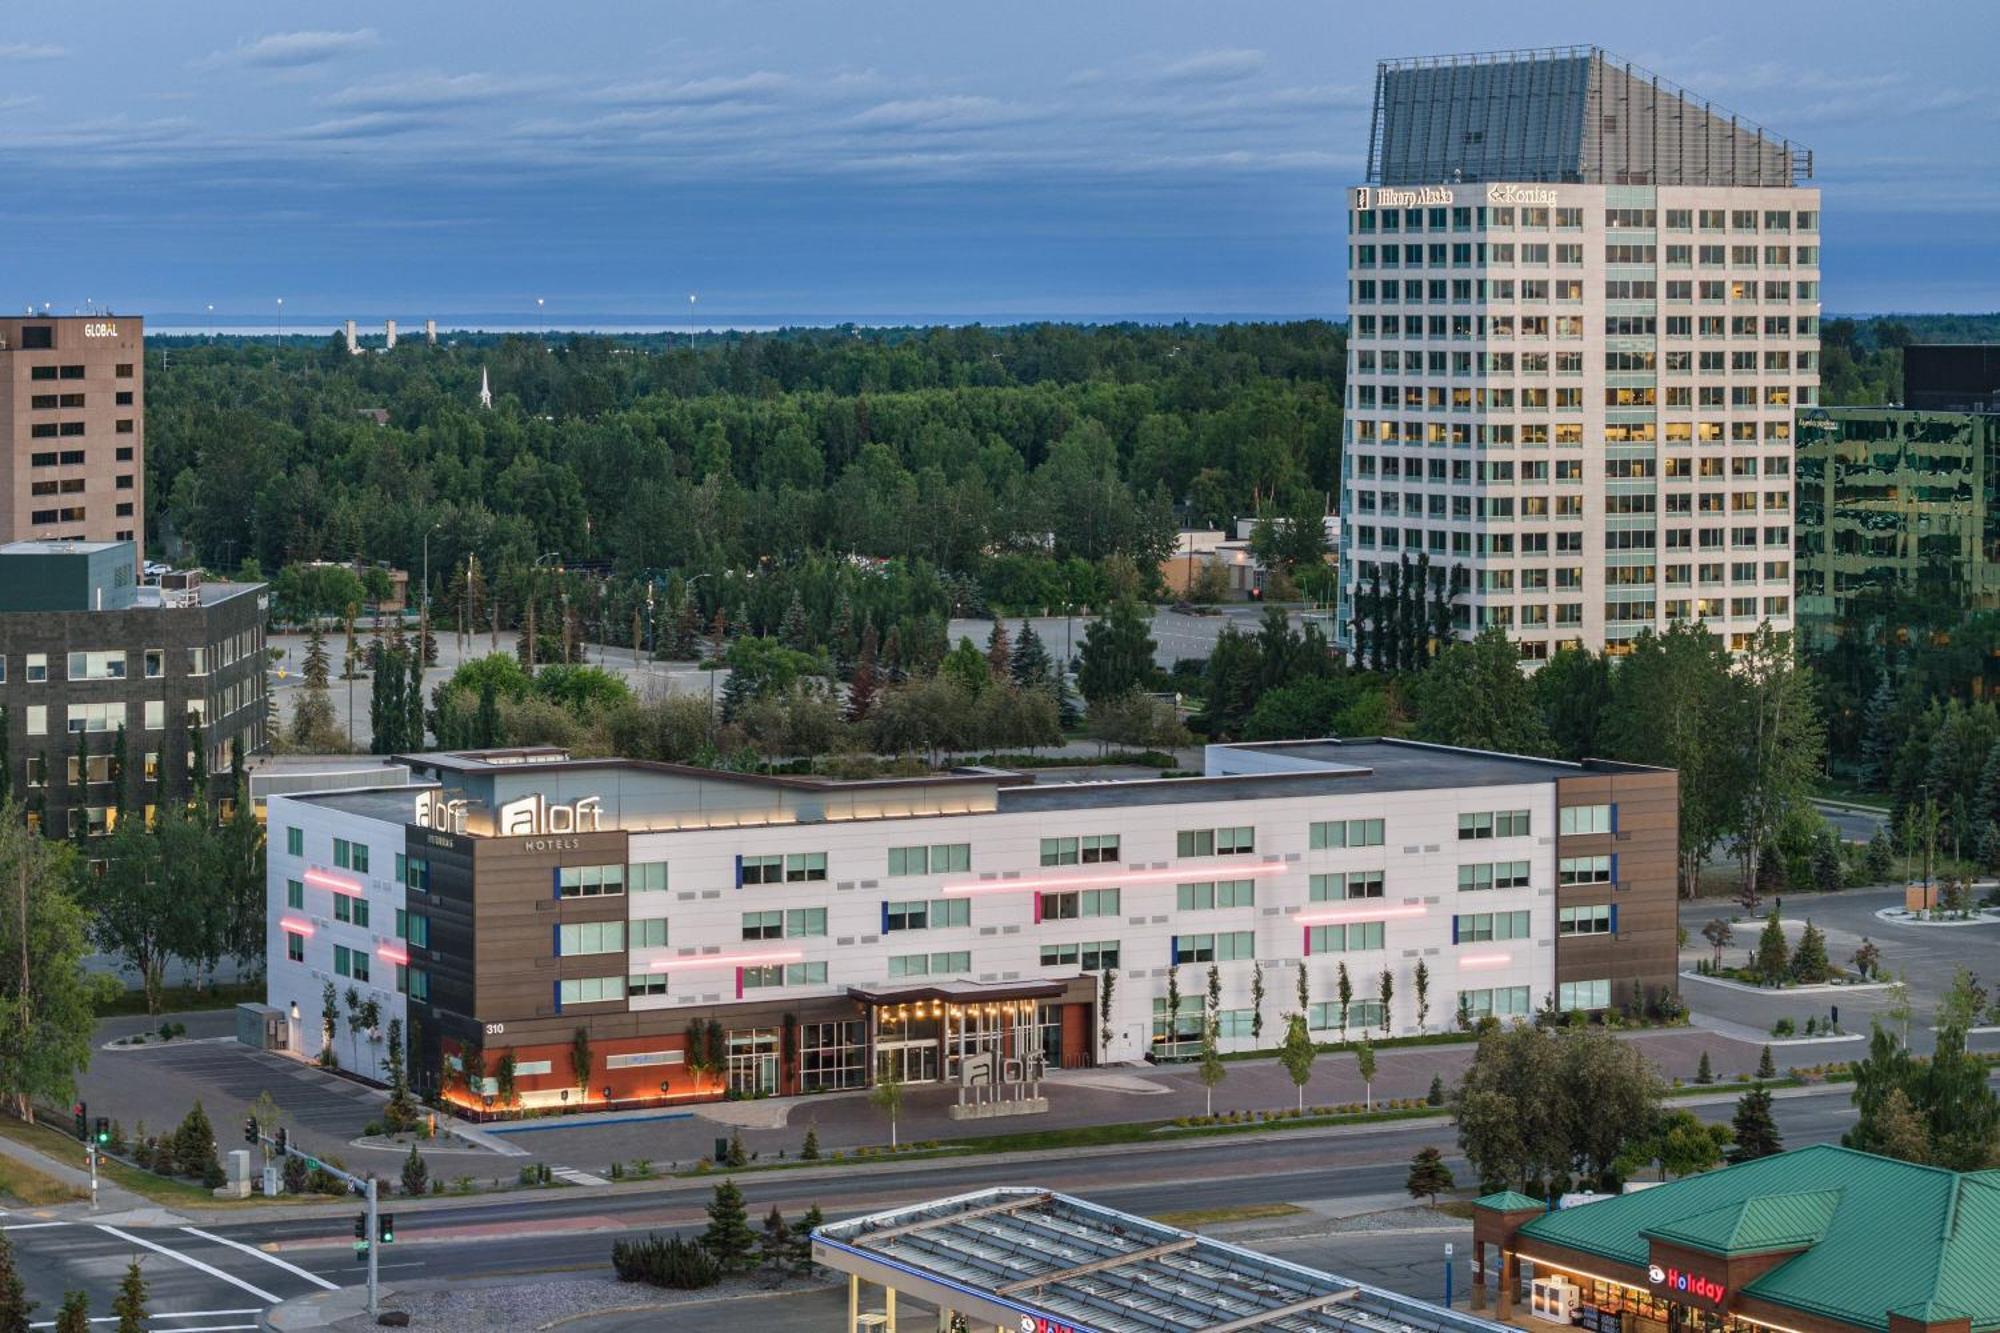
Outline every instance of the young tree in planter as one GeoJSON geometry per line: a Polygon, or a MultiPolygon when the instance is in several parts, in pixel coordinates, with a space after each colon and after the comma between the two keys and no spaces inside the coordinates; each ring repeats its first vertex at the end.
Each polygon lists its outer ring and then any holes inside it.
{"type": "Polygon", "coordinates": [[[423,1197],[429,1190],[428,1167],[413,1143],[401,1169],[401,1186],[405,1194],[414,1197],[423,1197]]]}
{"type": "Polygon", "coordinates": [[[1761,1049],[1759,1061],[1755,1076],[1759,1079],[1771,1079],[1776,1077],[1775,1064],[1770,1046],[1766,1044],[1761,1049]]]}
{"type": "MultiPolygon", "coordinates": [[[[380,1039],[381,1004],[379,999],[371,995],[361,1003],[357,1012],[358,1026],[368,1037],[372,1045],[380,1039]]],[[[380,1066],[380,1061],[371,1055],[371,1075],[380,1066]]]]}
{"type": "Polygon", "coordinates": [[[11,1245],[4,1235],[0,1235],[0,1333],[28,1333],[30,1317],[37,1304],[27,1299],[24,1280],[17,1269],[11,1245]]]}
{"type": "Polygon", "coordinates": [[[1432,1208],[1436,1207],[1438,1193],[1454,1188],[1454,1177],[1437,1147],[1424,1147],[1414,1155],[1406,1181],[1406,1190],[1412,1198],[1428,1197],[1432,1208]]]}
{"type": "Polygon", "coordinates": [[[347,1018],[350,1041],[350,1051],[351,1065],[358,1072],[359,1068],[358,1055],[358,1043],[363,1007],[363,1002],[357,986],[349,985],[342,999],[347,1018]]]}
{"type": "Polygon", "coordinates": [[[800,1151],[801,1160],[811,1161],[819,1160],[821,1153],[816,1127],[810,1125],[800,1151]]]}
{"type": "Polygon", "coordinates": [[[1391,970],[1384,967],[1379,977],[1377,997],[1381,1008],[1381,1029],[1385,1037],[1391,1033],[1392,1002],[1394,993],[1394,978],[1391,970]]]}
{"type": "Polygon", "coordinates": [[[1783,1142],[1772,1112],[1772,1099],[1769,1091],[1761,1087],[1753,1087],[1739,1098],[1732,1121],[1734,1143],[1727,1156],[1732,1164],[1777,1154],[1783,1150],[1783,1142]]]}
{"type": "Polygon", "coordinates": [[[1426,962],[1420,958],[1413,971],[1413,984],[1417,1010],[1417,1023],[1419,1036],[1424,1035],[1428,1017],[1429,1005],[1430,973],[1426,962]]]}
{"type": "Polygon", "coordinates": [[[1303,1111],[1303,1091],[1310,1077],[1317,1050],[1309,1031],[1305,1014],[1292,1014],[1287,1016],[1287,1034],[1279,1052],[1281,1063],[1296,1087],[1298,1111],[1303,1111]]]}
{"type": "Polygon", "coordinates": [[[1878,973],[1880,962],[1880,949],[1865,935],[1860,945],[1851,956],[1850,961],[1863,980],[1873,979],[1878,973]]]}
{"type": "Polygon", "coordinates": [[[1338,1003],[1338,1023],[1341,1042],[1345,1042],[1347,1038],[1347,1024],[1349,1012],[1353,997],[1353,987],[1346,965],[1343,960],[1338,966],[1336,988],[1338,1003]]]}
{"type": "Polygon", "coordinates": [[[569,1055],[573,1079],[583,1101],[588,1101],[594,1066],[594,1057],[587,1028],[583,1025],[578,1025],[574,1032],[569,1055]]]}
{"type": "Polygon", "coordinates": [[[772,1280],[782,1280],[795,1258],[795,1245],[793,1235],[779,1208],[774,1204],[762,1223],[762,1231],[758,1238],[757,1264],[772,1280]]]}
{"type": "Polygon", "coordinates": [[[747,1213],[742,1193],[732,1180],[727,1178],[714,1187],[712,1198],[706,1209],[709,1221],[700,1238],[701,1244],[714,1258],[725,1273],[745,1273],[754,1265],[755,1235],[748,1224],[747,1213]]]}
{"type": "Polygon", "coordinates": [[[321,1018],[322,1046],[319,1056],[319,1063],[326,1068],[337,1068],[337,1056],[334,1050],[334,1042],[338,1027],[339,1001],[334,984],[329,980],[323,985],[321,1018]]]}
{"type": "Polygon", "coordinates": [[[1115,969],[1107,969],[1102,973],[1099,1000],[1099,1036],[1101,1052],[1108,1055],[1108,1048],[1113,1036],[1113,1027],[1111,1021],[1116,974],[1115,969]]]}
{"type": "Polygon", "coordinates": [[[1701,934],[1713,949],[1713,969],[1719,972],[1722,966],[1723,951],[1734,939],[1732,924],[1721,918],[1712,918],[1702,927],[1701,934]]]}
{"type": "Polygon", "coordinates": [[[90,1333],[87,1293],[79,1290],[73,1290],[66,1293],[54,1324],[55,1333],[90,1333]]]}
{"type": "Polygon", "coordinates": [[[733,1168],[740,1168],[747,1165],[749,1158],[748,1151],[742,1139],[740,1128],[733,1128],[729,1139],[723,1164],[733,1168]]]}
{"type": "Polygon", "coordinates": [[[1207,976],[1207,1013],[1211,1019],[1219,1013],[1221,994],[1221,981],[1218,965],[1211,964],[1207,976]]]}
{"type": "Polygon", "coordinates": [[[793,1232],[794,1247],[791,1269],[792,1275],[803,1278],[812,1276],[815,1268],[811,1240],[813,1232],[824,1224],[825,1218],[819,1205],[815,1203],[810,1206],[793,1232]]]}
{"type": "Polygon", "coordinates": [[[146,1305],[148,1290],[138,1259],[132,1259],[120,1284],[119,1293],[111,1308],[117,1316],[116,1333],[145,1333],[147,1317],[146,1305]]]}
{"type": "Polygon", "coordinates": [[[416,1118],[416,1107],[408,1089],[403,1024],[401,1019],[390,1019],[387,1032],[387,1060],[390,1089],[390,1095],[385,1107],[385,1119],[393,1130],[399,1130],[408,1126],[416,1118]]]}
{"type": "Polygon", "coordinates": [[[1298,1011],[1302,1014],[1310,1015],[1310,983],[1306,959],[1302,958],[1299,963],[1296,978],[1296,992],[1298,1011]]]}
{"type": "Polygon", "coordinates": [[[1167,994],[1166,1056],[1171,1059],[1177,1051],[1179,1036],[1178,1021],[1181,1004],[1181,993],[1178,980],[1178,963],[1170,966],[1168,977],[1167,994]]]}
{"type": "Polygon", "coordinates": [[[509,1049],[500,1056],[495,1067],[495,1099],[498,1104],[509,1107],[518,1104],[517,1076],[518,1064],[515,1052],[509,1049]]]}
{"type": "Polygon", "coordinates": [[[898,1121],[904,1098],[904,1084],[885,1061],[878,1071],[876,1083],[870,1094],[871,1103],[887,1115],[890,1125],[892,1151],[899,1147],[897,1133],[898,1121]]]}
{"type": "Polygon", "coordinates": [[[1206,1098],[1205,1114],[1213,1117],[1213,1090],[1226,1079],[1227,1069],[1218,1051],[1219,1021],[1213,1012],[1204,1023],[1200,1057],[1199,1078],[1205,1090],[1206,1098]]]}
{"type": "Polygon", "coordinates": [[[1376,1055],[1370,1042],[1364,1036],[1356,1050],[1356,1060],[1357,1072],[1364,1081],[1366,1110],[1372,1111],[1372,1081],[1377,1071],[1376,1055]]]}
{"type": "Polygon", "coordinates": [[[1704,1085],[1714,1083],[1714,1076],[1709,1051],[1704,1048],[1701,1052],[1694,1078],[1694,1083],[1704,1085]]]}
{"type": "MultiPolygon", "coordinates": [[[[1253,1043],[1260,1043],[1264,1025],[1262,1010],[1266,994],[1261,959],[1253,962],[1251,991],[1252,1005],[1251,1027],[1253,1043]]],[[[1301,961],[1301,972],[1303,975],[1304,965],[1301,961]]]]}

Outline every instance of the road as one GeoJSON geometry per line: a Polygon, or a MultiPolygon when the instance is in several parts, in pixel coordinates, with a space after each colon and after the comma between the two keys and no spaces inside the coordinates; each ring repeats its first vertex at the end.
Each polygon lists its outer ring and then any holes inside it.
{"type": "MultiPolygon", "coordinates": [[[[1410,1156],[1423,1145],[1443,1146],[1461,1179],[1469,1174],[1444,1124],[1361,1126],[1328,1135],[1295,1130],[1255,1137],[1197,1139],[1165,1146],[1066,1152],[1058,1162],[1022,1157],[744,1174],[740,1179],[753,1219],[776,1205],[793,1217],[817,1201],[832,1218],[1000,1184],[1040,1184],[1141,1214],[1269,1202],[1297,1203],[1400,1193],[1410,1156]]],[[[356,1204],[280,1219],[204,1220],[140,1217],[99,1224],[88,1217],[18,1211],[0,1218],[41,1320],[49,1320],[68,1288],[87,1290],[94,1313],[106,1313],[128,1258],[142,1258],[160,1326],[196,1333],[255,1327],[259,1312],[280,1301],[360,1281],[362,1270],[353,1257],[351,1229],[356,1204]]],[[[398,1210],[397,1242],[381,1256],[384,1283],[602,1269],[614,1230],[698,1227],[712,1181],[667,1181],[645,1191],[570,1188],[398,1210]]],[[[1853,1119],[1845,1088],[1779,1098],[1775,1111],[1788,1144],[1834,1141],[1853,1119]]],[[[1727,1101],[1696,1108],[1708,1119],[1727,1119],[1727,1101]]]]}

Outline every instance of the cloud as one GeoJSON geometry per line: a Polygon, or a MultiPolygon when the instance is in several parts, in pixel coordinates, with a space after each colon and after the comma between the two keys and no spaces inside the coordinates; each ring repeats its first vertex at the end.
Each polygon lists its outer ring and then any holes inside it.
{"type": "Polygon", "coordinates": [[[717,103],[770,97],[792,88],[793,81],[788,75],[761,69],[744,75],[687,80],[658,80],[607,86],[591,95],[591,100],[623,105],[651,106],[670,105],[711,105],[717,103]]]}
{"type": "Polygon", "coordinates": [[[272,69],[291,69],[320,64],[379,45],[379,35],[373,27],[350,31],[300,31],[267,35],[229,50],[212,53],[204,63],[211,65],[236,65],[272,69]]]}
{"type": "Polygon", "coordinates": [[[1164,65],[1157,73],[1161,80],[1171,82],[1228,82],[1250,77],[1263,69],[1266,63],[1265,52],[1253,49],[1213,49],[1164,65]]]}
{"type": "Polygon", "coordinates": [[[350,86],[321,99],[330,108],[353,110],[397,110],[430,109],[479,104],[542,91],[556,85],[554,80],[543,78],[513,78],[484,73],[449,75],[437,72],[399,74],[350,86]]]}
{"type": "Polygon", "coordinates": [[[358,115],[321,121],[286,132],[289,137],[307,140],[334,140],[379,139],[427,128],[436,123],[432,118],[406,113],[370,112],[358,115]]]}
{"type": "Polygon", "coordinates": [[[11,61],[32,61],[58,59],[68,54],[66,48],[52,44],[9,43],[0,45],[0,60],[11,61]]]}
{"type": "Polygon", "coordinates": [[[982,96],[951,95],[917,99],[894,100],[877,104],[853,115],[846,123],[852,127],[871,130],[957,130],[981,128],[1019,122],[1032,117],[1027,109],[982,96]]]}

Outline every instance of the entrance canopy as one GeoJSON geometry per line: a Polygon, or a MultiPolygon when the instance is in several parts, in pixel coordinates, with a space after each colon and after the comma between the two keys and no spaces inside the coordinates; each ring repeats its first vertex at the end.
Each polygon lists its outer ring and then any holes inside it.
{"type": "Polygon", "coordinates": [[[1500,1333],[1504,1326],[1259,1254],[1068,1196],[1033,1188],[997,1188],[822,1226],[813,1235],[814,1259],[861,1282],[880,1284],[893,1296],[903,1294],[965,1316],[971,1327],[1038,1333],[1221,1333],[1252,1329],[1299,1333],[1500,1333]]]}
{"type": "Polygon", "coordinates": [[[849,987],[849,996],[866,1004],[879,1006],[912,1003],[982,1004],[1006,1001],[1059,998],[1065,993],[1068,984],[1065,980],[997,983],[946,980],[905,986],[879,987],[849,987]]]}

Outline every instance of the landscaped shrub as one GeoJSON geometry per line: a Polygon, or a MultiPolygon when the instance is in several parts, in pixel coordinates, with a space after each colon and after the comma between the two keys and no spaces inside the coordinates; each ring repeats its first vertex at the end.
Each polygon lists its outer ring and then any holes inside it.
{"type": "Polygon", "coordinates": [[[637,1282],[677,1290],[695,1290],[715,1285],[721,1277],[721,1266],[702,1244],[676,1236],[662,1237],[650,1233],[643,1239],[614,1241],[612,1257],[615,1272],[621,1282],[637,1282]]]}

